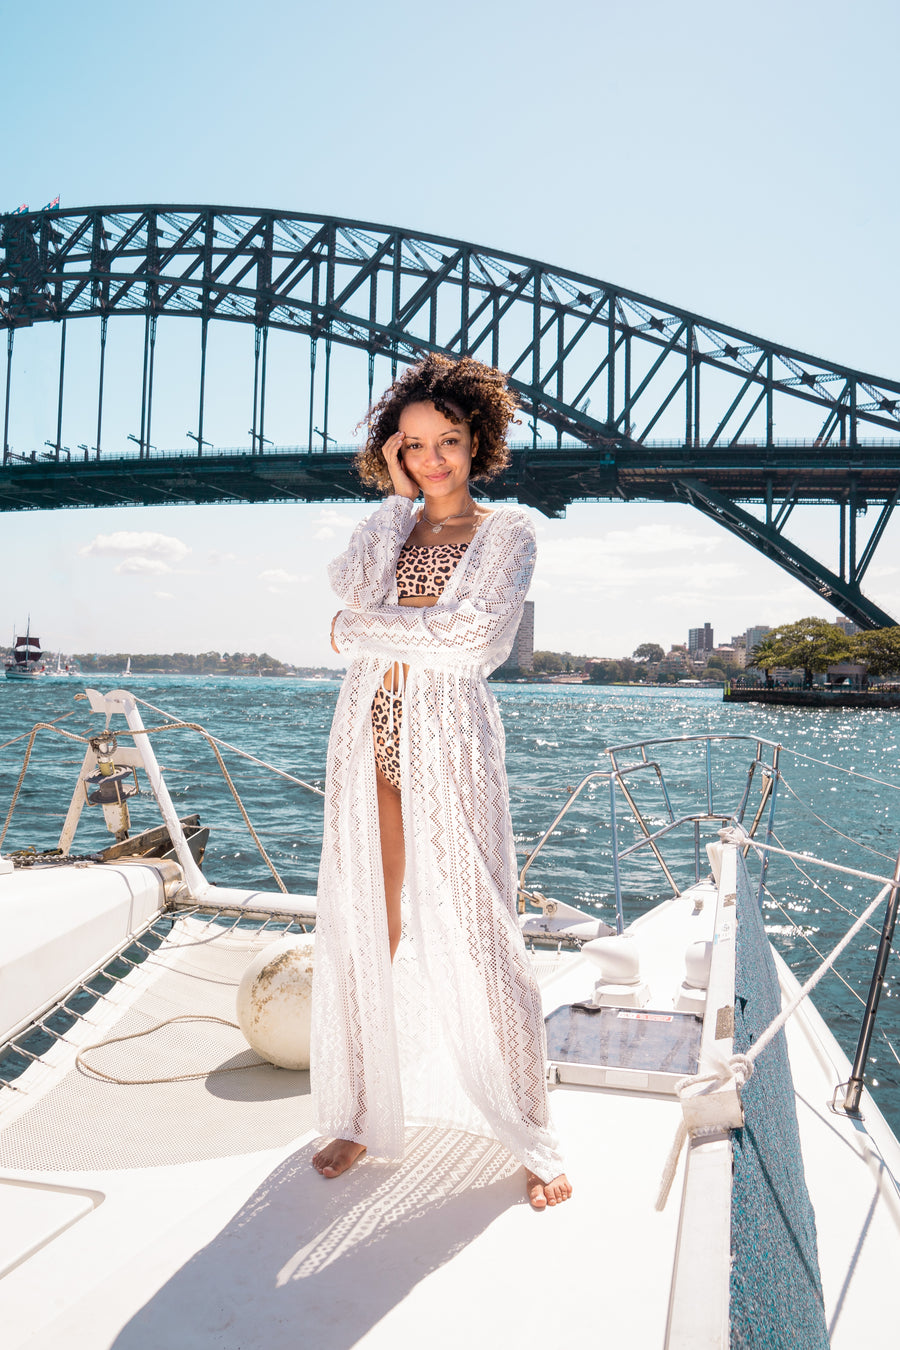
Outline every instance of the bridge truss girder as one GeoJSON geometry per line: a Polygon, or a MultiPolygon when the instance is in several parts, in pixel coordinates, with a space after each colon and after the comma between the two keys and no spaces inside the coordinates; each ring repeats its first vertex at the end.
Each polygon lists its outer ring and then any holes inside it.
{"type": "MultiPolygon", "coordinates": [[[[884,617],[859,591],[859,582],[897,500],[900,477],[892,468],[900,441],[900,383],[817,358],[594,278],[461,241],[332,217],[207,206],[141,205],[0,216],[0,327],[10,331],[3,452],[8,467],[8,410],[13,334],[21,328],[48,321],[61,322],[60,387],[55,456],[60,461],[66,320],[99,317],[104,352],[107,320],[118,315],[143,315],[146,322],[139,459],[149,458],[156,321],[172,315],[201,321],[197,458],[207,453],[203,430],[207,331],[210,320],[250,324],[256,329],[251,453],[263,452],[267,340],[271,328],[309,337],[313,380],[317,345],[325,342],[325,383],[332,343],[366,353],[371,400],[375,357],[390,360],[392,370],[430,350],[477,357],[506,369],[531,421],[531,456],[514,489],[521,498],[552,514],[572,500],[602,495],[590,482],[598,456],[612,463],[618,496],[690,501],[843,609],[871,627],[884,617]],[[812,557],[798,564],[782,530],[797,501],[832,500],[841,506],[843,558],[850,544],[850,567],[843,579],[812,557]],[[786,422],[807,454],[808,467],[783,484],[785,453],[773,433],[786,422]],[[880,504],[883,522],[857,560],[853,542],[857,510],[880,504]],[[668,480],[652,486],[648,465],[664,432],[675,441],[668,480]],[[766,528],[753,530],[736,502],[761,499],[766,500],[766,528]],[[748,458],[743,477],[708,476],[704,464],[748,458]],[[583,461],[564,472],[563,458],[580,453],[583,461]],[[557,464],[535,469],[547,453],[561,456],[557,464]],[[826,484],[819,470],[824,459],[834,462],[826,484]],[[684,486],[687,479],[705,486],[705,493],[684,486]],[[710,506],[712,492],[731,504],[710,506]],[[887,445],[866,444],[875,435],[887,445]]],[[[102,355],[97,445],[101,445],[102,355]]]]}
{"type": "MultiPolygon", "coordinates": [[[[793,577],[802,582],[862,628],[894,626],[894,619],[862,594],[858,578],[860,573],[857,565],[855,578],[834,574],[819,561],[788,539],[778,524],[761,521],[738,506],[733,500],[698,480],[685,478],[679,484],[685,500],[716,522],[775,562],[793,577]]],[[[874,531],[879,537],[890,511],[885,507],[874,531]]]]}

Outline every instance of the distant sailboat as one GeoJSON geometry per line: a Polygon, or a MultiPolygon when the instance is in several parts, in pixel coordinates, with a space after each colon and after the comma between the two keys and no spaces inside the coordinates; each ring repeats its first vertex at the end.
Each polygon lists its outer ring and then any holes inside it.
{"type": "Polygon", "coordinates": [[[69,677],[78,673],[70,665],[69,660],[63,666],[61,652],[57,652],[56,667],[50,667],[46,672],[47,675],[53,677],[69,677]]]}
{"type": "Polygon", "coordinates": [[[39,638],[30,636],[30,616],[29,616],[26,635],[24,637],[13,635],[13,660],[6,663],[5,674],[7,679],[21,681],[42,677],[47,673],[41,659],[43,655],[39,638]]]}
{"type": "Polygon", "coordinates": [[[127,659],[126,667],[123,673],[125,677],[129,677],[131,674],[131,658],[129,655],[127,659]]]}

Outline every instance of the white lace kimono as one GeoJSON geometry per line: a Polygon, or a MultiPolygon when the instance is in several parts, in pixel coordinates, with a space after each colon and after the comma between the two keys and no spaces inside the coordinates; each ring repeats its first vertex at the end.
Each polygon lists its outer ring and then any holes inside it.
{"type": "Polygon", "coordinates": [[[351,660],[336,708],[328,749],[323,850],[319,881],[312,1043],[312,1076],[318,1128],[331,1136],[360,1141],[374,1157],[401,1158],[406,1123],[437,1123],[496,1138],[544,1181],[563,1171],[548,1106],[542,1004],[516,919],[516,867],[504,760],[505,740],[496,702],[485,678],[511,651],[533,569],[535,544],[532,522],[517,508],[498,509],[483,522],[434,607],[399,607],[395,577],[398,554],[415,523],[414,504],[392,495],[354,531],[349,548],[329,567],[330,582],[345,606],[334,626],[336,646],[351,660]],[[406,860],[402,939],[393,967],[390,962],[380,845],[371,718],[372,699],[387,669],[397,660],[408,664],[399,747],[406,860]]]}

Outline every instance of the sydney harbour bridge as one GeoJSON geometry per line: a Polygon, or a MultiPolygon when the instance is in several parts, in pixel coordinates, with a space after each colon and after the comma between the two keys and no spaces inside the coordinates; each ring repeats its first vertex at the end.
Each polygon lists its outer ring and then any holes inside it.
{"type": "Polygon", "coordinates": [[[386,226],[302,213],[191,205],[138,205],[43,211],[0,216],[0,329],[7,329],[0,511],[189,502],[317,502],[365,499],[369,494],[353,471],[353,448],[336,444],[328,432],[333,358],[337,350],[356,353],[359,389],[372,400],[402,366],[430,351],[473,356],[506,370],[524,409],[523,433],[506,474],[483,489],[492,500],[515,499],[553,517],[574,502],[606,500],[686,503],[744,540],[866,629],[897,621],[864,595],[861,585],[900,497],[900,383],[797,351],[586,275],[463,242],[386,226]],[[209,324],[213,322],[251,326],[252,400],[248,443],[224,450],[205,439],[209,324]],[[196,381],[196,425],[189,448],[158,449],[151,443],[158,341],[175,317],[197,322],[196,368],[181,377],[196,381]],[[10,415],[16,400],[16,336],[41,323],[59,328],[58,363],[54,357],[55,414],[43,449],[10,446],[10,415]],[[103,443],[109,321],[125,316],[144,320],[138,434],[121,446],[103,443]],[[280,330],[304,340],[309,413],[292,446],[276,446],[265,436],[269,335],[280,330]],[[93,320],[96,331],[96,407],[78,449],[63,444],[67,328],[73,320],[93,320]],[[816,558],[788,538],[785,529],[794,509],[807,503],[834,507],[833,559],[816,558]]]}

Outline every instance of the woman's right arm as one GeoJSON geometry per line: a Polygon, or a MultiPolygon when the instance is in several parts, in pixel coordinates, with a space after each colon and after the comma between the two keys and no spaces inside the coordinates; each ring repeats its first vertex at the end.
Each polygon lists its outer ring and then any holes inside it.
{"type": "Polygon", "coordinates": [[[376,609],[383,604],[392,584],[398,555],[412,525],[414,505],[410,498],[392,495],[369,517],[356,526],[346,551],[327,565],[330,584],[345,608],[360,612],[376,609]]]}
{"type": "Polygon", "coordinates": [[[384,445],[383,454],[391,476],[394,494],[386,498],[375,512],[355,528],[347,550],[327,566],[331,586],[346,608],[359,612],[369,611],[382,606],[393,582],[398,554],[410,531],[418,489],[403,471],[400,454],[404,434],[396,432],[384,445]]]}

